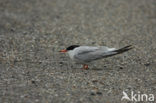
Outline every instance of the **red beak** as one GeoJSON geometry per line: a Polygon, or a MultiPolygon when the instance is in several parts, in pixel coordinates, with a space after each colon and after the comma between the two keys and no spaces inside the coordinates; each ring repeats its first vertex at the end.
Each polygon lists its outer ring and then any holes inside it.
{"type": "Polygon", "coordinates": [[[66,51],[68,50],[62,50],[58,52],[64,53],[68,52],[66,51]]]}

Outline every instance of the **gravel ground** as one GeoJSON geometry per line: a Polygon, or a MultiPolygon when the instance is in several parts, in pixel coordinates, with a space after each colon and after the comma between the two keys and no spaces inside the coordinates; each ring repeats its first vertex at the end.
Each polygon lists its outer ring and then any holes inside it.
{"type": "MultiPolygon", "coordinates": [[[[0,76],[0,102],[3,103],[132,103],[126,100],[122,101],[121,100],[123,90],[130,94],[131,91],[149,94],[156,94],[156,0],[1,0],[0,3],[0,76]],[[66,54],[61,54],[57,51],[73,44],[88,45],[105,45],[111,47],[122,47],[130,44],[134,46],[134,49],[122,54],[101,60],[92,64],[89,70],[82,70],[80,65],[73,64],[66,54]]],[[[139,103],[147,103],[145,100],[139,103]]]]}

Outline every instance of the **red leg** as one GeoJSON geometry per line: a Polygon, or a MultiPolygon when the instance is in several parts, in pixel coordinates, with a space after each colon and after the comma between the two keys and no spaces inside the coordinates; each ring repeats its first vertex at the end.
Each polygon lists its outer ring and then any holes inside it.
{"type": "Polygon", "coordinates": [[[88,65],[84,64],[83,67],[83,69],[88,70],[88,68],[89,70],[88,65]]]}

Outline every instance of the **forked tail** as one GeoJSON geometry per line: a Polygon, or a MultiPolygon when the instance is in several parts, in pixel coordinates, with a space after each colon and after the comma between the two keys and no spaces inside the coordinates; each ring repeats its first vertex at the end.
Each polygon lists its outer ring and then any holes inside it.
{"type": "Polygon", "coordinates": [[[132,45],[127,45],[129,46],[126,46],[122,48],[116,50],[110,51],[113,53],[109,53],[111,54],[105,56],[105,57],[109,57],[115,55],[120,54],[129,50],[133,48],[132,45]]]}
{"type": "Polygon", "coordinates": [[[129,50],[133,48],[132,45],[127,45],[129,46],[126,46],[117,50],[112,51],[115,52],[117,53],[115,54],[120,54],[129,50]]]}

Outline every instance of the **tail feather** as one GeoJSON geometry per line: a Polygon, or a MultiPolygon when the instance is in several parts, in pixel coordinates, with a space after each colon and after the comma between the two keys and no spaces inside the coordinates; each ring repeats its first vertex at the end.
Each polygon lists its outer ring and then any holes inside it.
{"type": "Polygon", "coordinates": [[[130,46],[126,46],[117,50],[112,51],[115,52],[117,53],[115,54],[120,54],[129,50],[133,48],[132,45],[128,45],[130,46]]]}
{"type": "Polygon", "coordinates": [[[111,51],[112,53],[108,55],[104,56],[107,57],[113,56],[119,54],[120,54],[129,50],[133,48],[132,45],[127,45],[129,46],[126,46],[122,48],[115,50],[111,51]]]}

